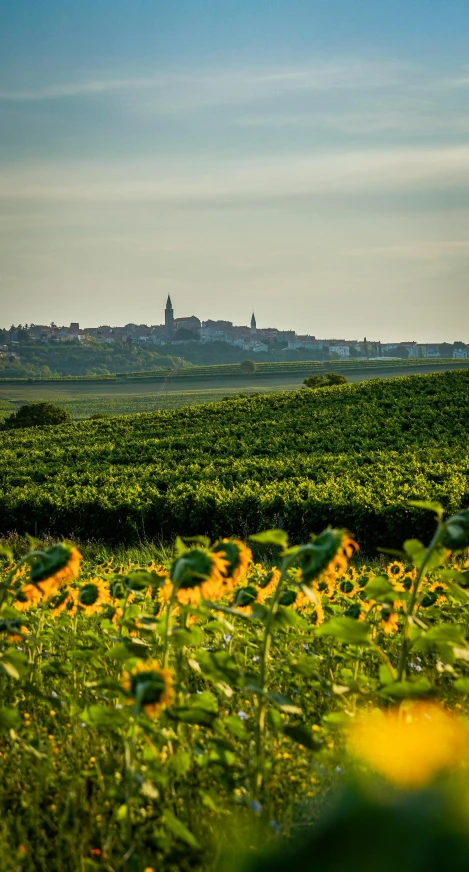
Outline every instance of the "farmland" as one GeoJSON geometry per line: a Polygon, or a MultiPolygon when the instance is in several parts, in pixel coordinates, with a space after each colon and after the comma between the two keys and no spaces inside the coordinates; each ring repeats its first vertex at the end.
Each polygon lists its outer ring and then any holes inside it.
{"type": "MultiPolygon", "coordinates": [[[[373,378],[391,378],[401,375],[467,369],[467,362],[414,360],[410,361],[336,361],[327,368],[315,362],[258,364],[254,373],[244,376],[236,365],[194,367],[189,370],[169,370],[164,374],[137,373],[118,376],[52,379],[0,379],[0,400],[17,408],[24,403],[36,401],[49,400],[65,408],[76,421],[94,414],[118,415],[177,408],[183,406],[216,401],[233,395],[297,390],[305,377],[313,373],[334,370],[344,373],[350,382],[361,381],[373,378]]],[[[5,414],[0,407],[0,416],[5,414]]]]}
{"type": "Polygon", "coordinates": [[[246,534],[282,524],[297,541],[330,523],[352,529],[366,549],[377,542],[397,543],[411,531],[424,535],[429,525],[407,506],[409,499],[439,498],[449,511],[467,503],[469,460],[467,447],[469,372],[458,371],[347,385],[326,390],[286,392],[94,422],[82,422],[50,431],[39,430],[3,435],[0,451],[1,483],[0,530],[76,536],[86,540],[90,535],[108,541],[169,540],[183,529],[186,535],[205,533],[212,535],[246,534]]]}
{"type": "Polygon", "coordinates": [[[0,448],[0,726],[0,872],[156,872],[241,872],[304,867],[319,856],[325,872],[357,868],[350,856],[375,869],[376,843],[386,846],[385,871],[415,872],[414,856],[430,838],[445,847],[445,867],[454,872],[467,865],[469,820],[460,796],[467,795],[469,660],[468,577],[469,505],[469,370],[366,381],[323,389],[286,391],[133,415],[1,433],[0,448]],[[401,857],[388,829],[405,831],[406,854],[401,857]],[[282,855],[285,841],[293,841],[289,860],[282,855]],[[462,829],[454,828],[454,796],[462,829]],[[398,549],[392,556],[379,551],[382,546],[398,549]],[[50,539],[28,541],[24,533],[50,539]]]}

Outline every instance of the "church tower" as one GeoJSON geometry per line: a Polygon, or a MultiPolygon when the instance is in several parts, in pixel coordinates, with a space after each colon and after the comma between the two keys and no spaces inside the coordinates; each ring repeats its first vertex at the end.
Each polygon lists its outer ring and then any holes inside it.
{"type": "Polygon", "coordinates": [[[252,337],[256,335],[257,326],[255,316],[253,311],[250,327],[252,337]]]}
{"type": "Polygon", "coordinates": [[[172,334],[174,327],[174,312],[169,294],[168,295],[167,301],[165,309],[165,326],[167,334],[172,334]]]}

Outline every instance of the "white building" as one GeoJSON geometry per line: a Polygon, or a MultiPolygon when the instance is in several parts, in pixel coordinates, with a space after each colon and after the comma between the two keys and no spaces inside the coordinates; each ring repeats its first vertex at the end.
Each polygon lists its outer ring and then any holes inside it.
{"type": "Polygon", "coordinates": [[[348,345],[330,345],[329,348],[330,353],[336,353],[342,358],[346,358],[350,356],[350,349],[348,345]]]}

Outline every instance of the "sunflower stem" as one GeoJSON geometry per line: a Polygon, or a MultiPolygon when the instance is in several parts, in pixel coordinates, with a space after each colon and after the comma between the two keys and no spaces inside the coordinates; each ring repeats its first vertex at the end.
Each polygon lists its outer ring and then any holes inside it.
{"type": "Polygon", "coordinates": [[[399,682],[405,679],[409,642],[410,629],[412,624],[412,618],[415,608],[417,600],[417,594],[426,569],[433,553],[440,543],[446,525],[440,521],[434,535],[427,549],[423,560],[418,570],[417,575],[412,590],[411,597],[407,611],[403,635],[398,669],[397,680],[399,682]]]}
{"type": "Polygon", "coordinates": [[[273,621],[278,610],[285,569],[283,565],[275,591],[271,600],[269,610],[265,622],[260,661],[259,681],[260,689],[258,694],[257,717],[255,739],[255,751],[256,765],[254,785],[254,798],[258,800],[262,787],[263,779],[266,709],[265,689],[267,680],[273,621]]]}

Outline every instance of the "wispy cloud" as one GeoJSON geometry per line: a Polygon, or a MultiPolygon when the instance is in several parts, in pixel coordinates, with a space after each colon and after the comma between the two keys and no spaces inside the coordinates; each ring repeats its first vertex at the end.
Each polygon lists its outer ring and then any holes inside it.
{"type": "Polygon", "coordinates": [[[431,148],[403,148],[297,154],[291,153],[258,159],[205,162],[167,160],[163,166],[157,161],[43,163],[6,169],[0,173],[0,198],[18,200],[110,202],[131,201],[167,204],[216,202],[230,200],[236,202],[270,201],[274,199],[318,195],[352,194],[357,191],[370,194],[438,190],[445,190],[452,186],[469,187],[469,146],[431,148]]]}
{"type": "Polygon", "coordinates": [[[162,99],[162,106],[199,106],[225,103],[251,101],[291,93],[317,92],[359,88],[368,90],[393,85],[409,71],[409,65],[350,60],[345,62],[326,62],[309,66],[251,69],[218,69],[200,73],[189,72],[173,73],[159,72],[152,76],[124,78],[90,79],[81,81],[49,84],[24,90],[0,90],[0,102],[24,102],[47,101],[68,98],[93,97],[101,95],[135,92],[162,99]]]}

